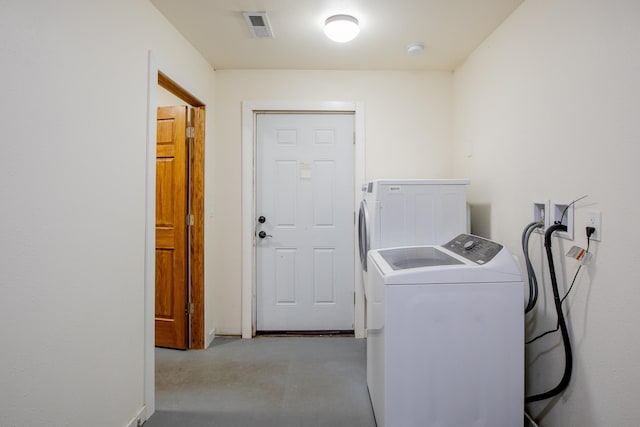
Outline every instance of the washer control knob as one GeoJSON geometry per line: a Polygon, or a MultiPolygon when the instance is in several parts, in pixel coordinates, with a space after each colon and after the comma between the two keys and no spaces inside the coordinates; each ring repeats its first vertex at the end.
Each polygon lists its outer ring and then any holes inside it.
{"type": "Polygon", "coordinates": [[[476,245],[476,242],[472,240],[468,240],[470,241],[466,241],[463,246],[465,250],[469,250],[473,249],[476,245]]]}

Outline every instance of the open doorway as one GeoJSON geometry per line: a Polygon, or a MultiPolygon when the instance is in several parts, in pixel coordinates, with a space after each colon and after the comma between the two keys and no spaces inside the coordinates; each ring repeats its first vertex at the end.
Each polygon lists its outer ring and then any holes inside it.
{"type": "Polygon", "coordinates": [[[155,324],[156,336],[155,345],[183,349],[204,349],[204,148],[205,108],[204,104],[163,73],[158,71],[156,154],[156,263],[155,324]]]}
{"type": "Polygon", "coordinates": [[[155,411],[155,361],[156,357],[155,342],[155,324],[156,208],[157,119],[158,87],[162,87],[185,102],[194,109],[194,141],[189,163],[192,171],[189,181],[193,192],[189,203],[193,220],[189,235],[191,239],[188,246],[191,259],[190,277],[191,281],[190,309],[193,313],[189,320],[190,331],[189,346],[194,349],[205,347],[204,324],[204,165],[205,105],[162,71],[164,67],[160,66],[153,51],[149,51],[148,59],[147,100],[146,186],[145,211],[144,314],[144,404],[140,417],[147,420],[155,411]]]}

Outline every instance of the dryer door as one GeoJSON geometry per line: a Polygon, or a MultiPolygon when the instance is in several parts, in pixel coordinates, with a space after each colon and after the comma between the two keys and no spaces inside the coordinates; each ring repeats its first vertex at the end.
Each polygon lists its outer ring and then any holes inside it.
{"type": "Polygon", "coordinates": [[[366,200],[363,199],[360,205],[358,221],[358,237],[360,258],[361,264],[363,271],[367,272],[367,255],[369,248],[369,217],[367,205],[366,200]]]}

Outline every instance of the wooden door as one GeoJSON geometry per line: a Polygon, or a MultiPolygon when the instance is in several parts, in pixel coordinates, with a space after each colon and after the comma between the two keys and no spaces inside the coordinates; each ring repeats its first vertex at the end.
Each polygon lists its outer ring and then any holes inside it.
{"type": "Polygon", "coordinates": [[[354,217],[353,199],[354,115],[337,114],[259,114],[257,120],[257,217],[256,227],[257,233],[257,328],[261,331],[274,331],[353,330],[354,310],[354,217]]]}
{"type": "Polygon", "coordinates": [[[159,107],[157,115],[156,197],[156,255],[155,280],[156,284],[155,299],[155,340],[156,346],[184,349],[188,348],[188,314],[187,305],[188,301],[187,234],[187,208],[188,156],[186,132],[188,111],[185,105],[175,107],[159,107]]]}

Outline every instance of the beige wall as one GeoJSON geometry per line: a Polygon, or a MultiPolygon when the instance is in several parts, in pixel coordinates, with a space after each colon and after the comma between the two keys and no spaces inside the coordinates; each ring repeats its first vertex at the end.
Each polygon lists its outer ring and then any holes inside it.
{"type": "Polygon", "coordinates": [[[158,106],[180,106],[189,105],[187,103],[172,93],[168,91],[162,87],[158,86],[157,89],[157,97],[156,102],[158,106]]]}
{"type": "Polygon", "coordinates": [[[215,202],[212,219],[216,244],[213,255],[215,314],[216,332],[220,334],[241,334],[241,101],[363,101],[365,111],[366,173],[367,179],[387,177],[405,178],[414,177],[451,178],[452,166],[450,142],[451,106],[451,74],[446,72],[287,71],[223,71],[216,71],[215,130],[216,141],[214,159],[213,198],[215,202]]]}
{"type": "Polygon", "coordinates": [[[148,50],[165,72],[205,102],[212,101],[213,70],[147,0],[33,2],[3,1],[0,7],[0,53],[4,86],[1,102],[3,150],[0,160],[0,329],[3,344],[0,353],[0,426],[125,426],[143,406],[145,356],[144,317],[145,208],[147,153],[148,50]]]}
{"type": "MultiPolygon", "coordinates": [[[[485,214],[483,231],[521,255],[519,242],[522,229],[532,218],[531,201],[552,199],[569,200],[588,194],[588,198],[576,204],[575,242],[554,240],[557,267],[561,274],[561,289],[565,289],[576,269],[576,262],[562,255],[574,244],[585,247],[584,219],[586,211],[602,211],[603,242],[592,244],[593,263],[581,272],[571,296],[565,303],[574,347],[574,376],[562,399],[530,405],[544,427],[640,426],[638,398],[640,341],[635,337],[640,318],[640,289],[636,267],[639,259],[632,245],[640,236],[636,221],[640,207],[638,196],[640,145],[640,25],[640,3],[632,0],[527,0],[503,25],[471,55],[454,76],[454,109],[455,173],[471,177],[470,199],[485,214]]],[[[563,352],[557,334],[527,347],[527,393],[544,392],[559,383],[564,364],[563,352]]],[[[526,316],[529,335],[556,327],[550,290],[546,290],[535,314],[526,316]]],[[[531,244],[536,267],[548,287],[547,268],[541,266],[542,242],[535,237],[531,244]]]]}
{"type": "MultiPolygon", "coordinates": [[[[585,245],[581,226],[586,210],[602,210],[603,242],[593,245],[594,263],[583,271],[568,304],[575,349],[574,380],[562,400],[531,406],[545,426],[640,425],[635,396],[640,373],[635,367],[640,344],[632,337],[640,316],[636,306],[640,293],[633,267],[637,257],[630,247],[640,234],[633,222],[640,207],[637,199],[640,79],[639,3],[632,0],[539,0],[525,2],[453,75],[441,72],[225,71],[215,72],[146,0],[95,2],[68,0],[64,3],[3,1],[0,16],[0,51],[3,79],[8,82],[0,102],[4,143],[0,164],[0,249],[0,336],[7,351],[0,351],[0,425],[123,426],[143,406],[145,189],[148,49],[163,71],[208,105],[206,164],[206,331],[240,334],[241,101],[362,101],[365,107],[366,177],[470,177],[470,195],[479,229],[519,254],[519,235],[530,218],[532,200],[567,199],[589,194],[576,208],[576,242],[554,242],[564,279],[572,274],[576,264],[560,255],[573,244],[585,245]]],[[[552,337],[528,350],[529,392],[538,392],[556,384],[563,366],[561,351],[552,337]]],[[[548,293],[529,329],[542,330],[555,324],[548,293]]],[[[540,241],[533,239],[534,260],[540,272],[540,241]]]]}

